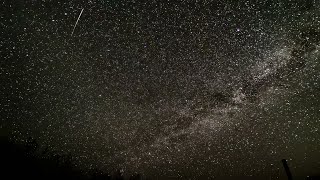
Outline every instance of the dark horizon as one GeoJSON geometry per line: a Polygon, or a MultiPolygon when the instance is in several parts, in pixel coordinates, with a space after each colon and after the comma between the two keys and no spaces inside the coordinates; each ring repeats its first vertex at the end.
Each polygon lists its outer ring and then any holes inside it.
{"type": "MultiPolygon", "coordinates": [[[[81,169],[73,161],[72,155],[68,154],[63,154],[54,151],[50,151],[48,147],[42,148],[39,145],[34,139],[30,138],[24,142],[15,142],[2,135],[0,138],[0,144],[2,148],[1,159],[1,163],[3,168],[2,171],[2,177],[6,177],[12,179],[24,178],[33,179],[63,179],[104,180],[122,180],[126,179],[131,180],[150,180],[156,177],[147,177],[140,173],[129,174],[120,169],[110,173],[97,168],[81,169]]],[[[226,175],[221,177],[211,176],[203,176],[204,179],[241,179],[243,178],[248,179],[269,179],[269,176],[234,177],[226,175]]],[[[286,172],[288,180],[292,180],[292,175],[286,159],[282,159],[283,166],[283,172],[286,172]]],[[[320,180],[320,173],[315,174],[310,174],[305,177],[296,177],[293,179],[320,180]]],[[[174,179],[180,178],[177,176],[169,178],[174,179]]],[[[155,179],[162,179],[160,175],[155,179]]],[[[163,177],[163,179],[168,179],[168,177],[163,177]]],[[[197,177],[197,179],[201,179],[201,177],[197,177]]],[[[284,176],[283,179],[287,179],[284,176]]]]}

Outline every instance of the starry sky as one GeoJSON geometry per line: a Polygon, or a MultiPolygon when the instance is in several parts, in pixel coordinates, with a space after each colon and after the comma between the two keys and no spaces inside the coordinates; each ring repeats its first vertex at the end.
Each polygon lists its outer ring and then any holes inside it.
{"type": "Polygon", "coordinates": [[[17,139],[33,137],[43,146],[47,146],[54,151],[73,154],[74,161],[79,167],[88,168],[96,167],[109,172],[119,168],[128,174],[137,172],[149,177],[198,178],[233,176],[258,176],[266,178],[286,178],[280,159],[287,159],[294,176],[305,176],[319,173],[320,161],[320,58],[320,2],[316,0],[293,0],[289,1],[271,0],[252,1],[210,0],[178,1],[103,0],[75,1],[45,0],[13,1],[5,0],[0,2],[0,48],[1,52],[0,71],[0,93],[1,131],[17,139]]]}

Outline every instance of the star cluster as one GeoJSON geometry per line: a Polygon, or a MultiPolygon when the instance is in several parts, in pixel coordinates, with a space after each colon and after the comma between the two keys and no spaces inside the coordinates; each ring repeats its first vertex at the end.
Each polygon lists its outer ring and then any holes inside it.
{"type": "Polygon", "coordinates": [[[1,36],[0,45],[2,57],[0,69],[1,83],[1,128],[11,132],[13,137],[20,139],[30,136],[35,137],[41,144],[59,152],[72,153],[75,163],[84,168],[97,167],[108,172],[121,168],[128,173],[138,172],[150,177],[173,177],[177,178],[198,177],[244,176],[285,177],[280,160],[288,159],[295,176],[305,176],[319,171],[320,153],[319,131],[320,123],[319,81],[320,4],[316,1],[232,1],[106,1],[42,1],[2,1],[0,17],[1,36]]]}

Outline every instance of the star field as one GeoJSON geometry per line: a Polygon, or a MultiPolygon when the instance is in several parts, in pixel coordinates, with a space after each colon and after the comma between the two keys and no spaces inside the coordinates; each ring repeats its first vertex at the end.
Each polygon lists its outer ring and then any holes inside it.
{"type": "Polygon", "coordinates": [[[229,176],[257,176],[267,179],[286,178],[280,159],[287,159],[294,176],[305,176],[319,172],[320,162],[320,104],[319,100],[320,84],[319,44],[320,40],[320,5],[318,1],[239,1],[106,1],[43,1],[22,2],[2,1],[0,15],[0,41],[1,57],[0,68],[1,86],[0,93],[1,131],[7,131],[13,138],[22,140],[29,136],[35,137],[40,144],[58,152],[72,154],[75,163],[82,168],[98,168],[109,172],[119,168],[128,174],[137,172],[151,178],[163,177],[204,179],[229,176]]]}

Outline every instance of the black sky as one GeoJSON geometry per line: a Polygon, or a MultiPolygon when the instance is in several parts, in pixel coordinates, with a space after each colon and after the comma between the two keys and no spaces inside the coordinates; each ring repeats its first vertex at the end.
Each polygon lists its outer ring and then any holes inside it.
{"type": "Polygon", "coordinates": [[[36,138],[41,144],[59,152],[71,153],[82,168],[97,167],[103,170],[123,169],[127,173],[138,172],[150,177],[175,177],[183,179],[187,177],[254,176],[286,178],[280,160],[284,158],[289,160],[294,176],[305,176],[319,172],[320,149],[319,132],[320,123],[319,96],[320,88],[319,73],[320,9],[319,2],[294,0],[289,2],[276,1],[134,1],[2,1],[0,15],[1,38],[0,42],[1,56],[0,68],[1,86],[1,131],[7,131],[13,138],[22,139],[31,136],[36,138]],[[82,8],[82,14],[72,36],[72,31],[82,8]]]}

